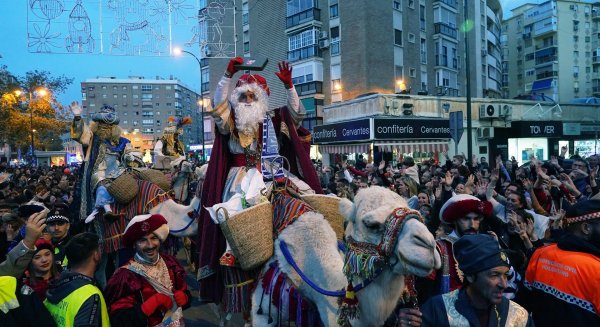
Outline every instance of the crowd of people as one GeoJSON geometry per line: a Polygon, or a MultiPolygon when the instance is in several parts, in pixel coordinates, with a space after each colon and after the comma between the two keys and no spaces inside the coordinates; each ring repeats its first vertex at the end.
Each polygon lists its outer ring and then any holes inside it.
{"type": "MultiPolygon", "coordinates": [[[[260,269],[242,269],[219,226],[218,206],[237,213],[267,201],[265,179],[277,186],[277,178],[283,176],[286,191],[328,194],[353,201],[356,194],[364,198],[364,189],[383,190],[399,201],[406,200],[411,215],[423,220],[425,238],[415,237],[414,243],[432,249],[441,266],[425,277],[407,276],[406,287],[411,296],[400,302],[390,317],[379,317],[390,326],[558,326],[600,326],[600,235],[599,156],[566,158],[566,147],[546,162],[530,156],[527,165],[519,165],[514,158],[488,163],[485,157],[441,154],[438,158],[417,162],[410,156],[398,156],[396,166],[384,161],[380,152],[372,162],[360,154],[355,161],[343,160],[329,167],[310,160],[310,133],[299,124],[306,113],[292,82],[292,67],[282,61],[276,74],[286,89],[287,106],[274,109],[267,107],[270,90],[263,76],[244,73],[233,87],[232,78],[244,60],[238,57],[231,60],[217,87],[209,113],[215,120],[217,132],[209,164],[202,168],[195,198],[202,206],[197,208],[175,207],[198,224],[196,265],[200,302],[219,304],[222,313],[241,313],[250,325],[251,293],[262,276],[260,269]],[[287,166],[277,164],[278,158],[285,158],[287,166]]],[[[82,108],[73,101],[72,136],[84,145],[85,164],[81,167],[0,167],[0,326],[184,326],[183,310],[189,307],[192,299],[185,280],[186,272],[177,259],[161,251],[170,232],[165,216],[148,213],[147,205],[169,195],[155,187],[157,195],[140,202],[143,213],[116,209],[115,203],[130,203],[122,198],[129,185],[155,184],[151,177],[115,190],[116,181],[132,172],[146,173],[138,153],[121,134],[115,109],[106,105],[87,122],[82,121],[82,108]],[[102,242],[115,241],[114,252],[118,252],[118,264],[107,270],[107,252],[102,242]]],[[[177,138],[186,122],[174,120],[158,151],[171,168],[182,167],[185,155],[177,138]]],[[[289,196],[272,211],[278,212],[282,229],[313,208],[289,196]]],[[[350,306],[357,305],[350,281],[342,302],[339,318],[343,324],[357,318],[350,306]]],[[[377,257],[393,267],[377,245],[345,240],[351,245],[371,251],[354,255],[355,262],[377,257]]],[[[272,320],[271,307],[274,289],[268,289],[269,309],[255,312],[272,320]]],[[[387,223],[358,226],[387,233],[387,223]]],[[[297,323],[302,326],[302,298],[298,295],[297,323]]],[[[281,287],[286,275],[271,278],[281,287]]],[[[385,235],[386,240],[396,240],[397,235],[385,235]]],[[[365,271],[376,273],[374,265],[365,271]]],[[[276,221],[269,209],[267,217],[276,221]]],[[[397,216],[390,224],[401,221],[397,216]]]]}
{"type": "MultiPolygon", "coordinates": [[[[599,156],[564,158],[567,150],[564,146],[560,153],[546,161],[534,158],[526,165],[519,166],[514,157],[505,162],[499,155],[491,167],[484,157],[467,160],[463,154],[450,157],[445,153],[440,154],[441,160],[427,160],[418,164],[410,157],[399,158],[399,163],[395,167],[382,160],[378,163],[369,163],[360,155],[355,162],[347,161],[331,166],[317,167],[322,185],[326,193],[352,200],[356,191],[375,185],[387,187],[406,199],[410,207],[420,212],[429,230],[436,238],[437,249],[442,258],[442,267],[425,278],[417,278],[418,303],[424,304],[422,311],[414,308],[400,308],[393,322],[401,325],[450,326],[459,325],[453,313],[470,322],[477,320],[482,325],[508,325],[509,318],[518,316],[515,308],[509,312],[507,303],[518,303],[527,308],[538,326],[559,326],[568,321],[577,326],[600,326],[600,285],[597,272],[600,267],[600,200],[598,184],[599,156]],[[498,296],[508,300],[500,311],[498,296]],[[477,284],[479,274],[489,274],[481,277],[489,283],[477,284]],[[455,308],[448,308],[448,301],[455,301],[455,308]],[[489,312],[491,306],[497,311],[489,312]]],[[[530,324],[525,313],[524,325],[530,324]]]]}

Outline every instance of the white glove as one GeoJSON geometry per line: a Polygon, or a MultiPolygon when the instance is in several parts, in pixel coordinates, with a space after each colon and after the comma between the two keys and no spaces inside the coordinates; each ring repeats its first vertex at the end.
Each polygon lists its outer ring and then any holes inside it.
{"type": "Polygon", "coordinates": [[[75,116],[81,116],[82,110],[77,101],[73,101],[70,105],[69,107],[71,111],[74,115],[75,116]]]}

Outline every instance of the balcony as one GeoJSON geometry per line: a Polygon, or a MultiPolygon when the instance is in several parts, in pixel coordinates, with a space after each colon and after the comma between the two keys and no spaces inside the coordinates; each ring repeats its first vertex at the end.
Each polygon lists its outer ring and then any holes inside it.
{"type": "Polygon", "coordinates": [[[438,1],[434,1],[434,5],[436,2],[440,2],[445,4],[451,7],[456,9],[457,7],[457,1],[455,0],[436,0],[438,1]]]}
{"type": "Polygon", "coordinates": [[[320,21],[320,9],[316,8],[313,8],[306,10],[293,15],[286,18],[286,28],[291,28],[297,26],[301,24],[315,20],[320,21]]]}
{"type": "Polygon", "coordinates": [[[452,88],[445,86],[436,86],[436,95],[439,96],[443,96],[456,97],[460,96],[460,93],[458,89],[452,88]]]}
{"type": "Polygon", "coordinates": [[[319,45],[313,45],[311,46],[302,48],[291,51],[288,51],[288,62],[292,62],[312,57],[321,57],[322,55],[321,51],[318,46],[319,45]]]}
{"type": "Polygon", "coordinates": [[[595,64],[600,64],[600,56],[596,56],[592,57],[592,63],[595,64]]]}
{"type": "Polygon", "coordinates": [[[600,19],[600,10],[595,10],[591,12],[591,15],[592,19],[597,20],[595,19],[600,19]]]}
{"type": "Polygon", "coordinates": [[[547,78],[554,77],[558,76],[558,72],[556,71],[548,71],[544,72],[536,74],[536,79],[543,79],[547,78]]]}
{"type": "Polygon", "coordinates": [[[448,36],[452,38],[457,39],[457,30],[455,27],[451,27],[451,26],[444,23],[435,23],[434,26],[434,33],[437,34],[442,34],[448,36]]]}
{"type": "Polygon", "coordinates": [[[547,56],[539,58],[536,58],[535,63],[535,65],[539,65],[547,63],[556,62],[558,61],[558,57],[555,55],[553,56],[547,56]]]}
{"type": "Polygon", "coordinates": [[[300,96],[318,93],[322,93],[322,84],[324,84],[320,81],[315,81],[311,82],[294,85],[297,92],[300,96]]]}

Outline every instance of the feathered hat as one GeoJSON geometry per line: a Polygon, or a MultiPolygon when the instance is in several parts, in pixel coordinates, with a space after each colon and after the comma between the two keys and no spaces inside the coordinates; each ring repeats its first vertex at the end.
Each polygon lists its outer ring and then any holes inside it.
{"type": "Polygon", "coordinates": [[[178,129],[186,125],[192,124],[192,118],[188,116],[181,118],[173,116],[169,116],[168,121],[168,126],[169,127],[165,128],[165,132],[169,132],[173,133],[174,132],[178,129]]]}

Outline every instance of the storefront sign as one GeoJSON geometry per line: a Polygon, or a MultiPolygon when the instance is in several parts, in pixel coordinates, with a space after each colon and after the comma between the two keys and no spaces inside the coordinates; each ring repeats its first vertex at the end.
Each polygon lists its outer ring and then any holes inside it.
{"type": "Polygon", "coordinates": [[[563,129],[562,122],[558,121],[549,121],[545,122],[541,121],[513,121],[511,125],[511,132],[514,132],[514,136],[521,137],[558,137],[562,136],[563,129]]]}
{"type": "Polygon", "coordinates": [[[374,133],[375,139],[415,139],[419,138],[424,139],[436,139],[440,138],[447,139],[451,138],[449,120],[427,119],[398,119],[374,118],[374,133]]]}
{"type": "Polygon", "coordinates": [[[371,138],[370,119],[363,119],[359,120],[351,121],[340,123],[317,126],[313,128],[312,136],[313,144],[319,144],[333,142],[340,142],[364,140],[368,140],[371,138]]]}
{"type": "Polygon", "coordinates": [[[581,124],[579,123],[563,123],[563,134],[566,135],[581,135],[581,124]]]}
{"type": "Polygon", "coordinates": [[[580,127],[581,132],[600,132],[600,125],[581,125],[581,129],[580,127]]]}

